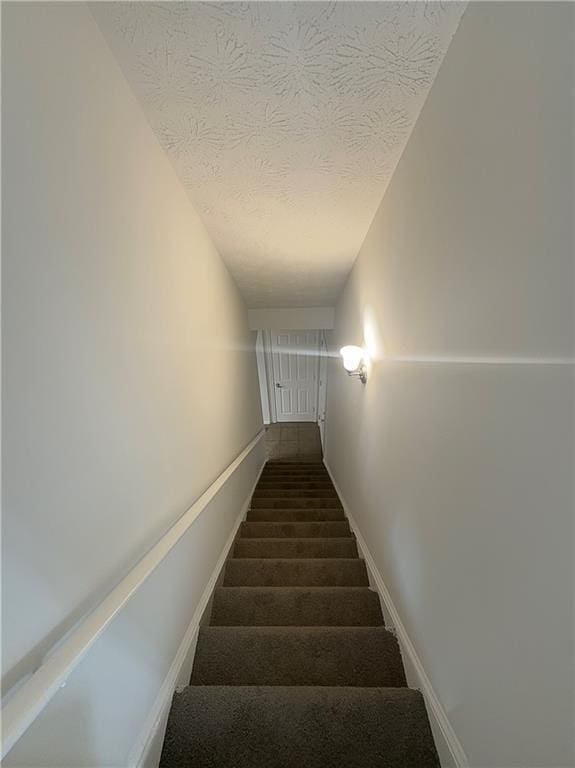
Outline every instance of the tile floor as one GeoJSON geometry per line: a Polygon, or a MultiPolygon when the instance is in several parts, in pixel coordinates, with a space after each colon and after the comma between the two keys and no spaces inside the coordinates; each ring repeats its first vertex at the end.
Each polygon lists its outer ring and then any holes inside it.
{"type": "Polygon", "coordinates": [[[270,461],[318,462],[322,461],[322,453],[319,429],[317,424],[308,422],[285,422],[268,425],[266,429],[265,441],[268,459],[270,461]]]}

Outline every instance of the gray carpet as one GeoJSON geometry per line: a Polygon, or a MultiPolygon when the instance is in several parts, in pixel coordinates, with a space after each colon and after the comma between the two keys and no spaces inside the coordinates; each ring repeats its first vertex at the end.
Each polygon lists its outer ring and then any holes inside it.
{"type": "Polygon", "coordinates": [[[354,539],[350,537],[326,538],[315,538],[286,538],[272,539],[268,538],[238,539],[234,548],[234,557],[261,558],[349,558],[357,557],[357,547],[354,539]]]}
{"type": "Polygon", "coordinates": [[[281,477],[298,478],[304,477],[311,478],[315,478],[329,483],[330,479],[325,473],[325,467],[320,463],[301,464],[274,462],[268,462],[264,468],[261,477],[262,480],[281,477]]]}
{"type": "Polygon", "coordinates": [[[435,768],[439,766],[421,693],[407,688],[217,686],[191,686],[175,696],[165,738],[161,767],[201,768],[435,768]]]}
{"type": "Polygon", "coordinates": [[[397,639],[383,627],[219,627],[209,626],[201,629],[191,682],[196,685],[276,685],[399,687],[407,685],[397,639]]]}
{"type": "Polygon", "coordinates": [[[302,522],[297,523],[291,522],[242,522],[240,529],[240,537],[251,538],[301,538],[316,537],[320,538],[339,537],[347,537],[351,535],[349,524],[346,520],[344,521],[302,522]]]}
{"type": "Polygon", "coordinates": [[[265,429],[265,442],[267,458],[269,462],[276,461],[295,463],[321,462],[322,455],[320,435],[318,425],[310,422],[285,422],[267,425],[265,429]]]}
{"type": "Polygon", "coordinates": [[[228,560],[226,567],[223,586],[264,586],[273,587],[306,586],[368,586],[367,570],[364,561],[359,559],[252,559],[242,558],[228,560]]]}
{"type": "Polygon", "coordinates": [[[273,497],[288,498],[328,498],[338,500],[337,496],[334,489],[324,488],[286,488],[282,489],[280,494],[278,489],[265,487],[256,491],[253,496],[253,500],[259,500],[273,497]]]}
{"type": "Polygon", "coordinates": [[[249,513],[249,521],[254,522],[259,521],[276,522],[280,520],[283,522],[305,522],[328,521],[340,521],[345,520],[343,509],[339,508],[315,508],[299,509],[290,508],[282,509],[252,508],[249,513]]]}
{"type": "Polygon", "coordinates": [[[339,500],[323,464],[267,463],[226,566],[222,585],[215,590],[209,626],[200,629],[190,686],[174,696],[162,753],[161,768],[429,768],[438,768],[439,763],[421,693],[408,689],[397,640],[385,627],[378,595],[369,588],[367,572],[339,500]]]}
{"type": "Polygon", "coordinates": [[[252,499],[252,509],[260,508],[271,509],[308,509],[312,508],[327,509],[341,509],[341,503],[337,497],[325,498],[312,498],[292,497],[288,498],[282,496],[262,497],[252,499]]]}
{"type": "Polygon", "coordinates": [[[223,587],[215,590],[211,620],[211,624],[217,626],[246,626],[376,626],[384,624],[378,595],[367,587],[223,587]]]}
{"type": "MultiPolygon", "coordinates": [[[[261,477],[256,493],[266,490],[290,490],[295,488],[295,483],[283,478],[277,479],[261,477]]],[[[304,490],[334,490],[329,480],[324,480],[315,478],[302,478],[297,483],[297,488],[304,490]]]]}

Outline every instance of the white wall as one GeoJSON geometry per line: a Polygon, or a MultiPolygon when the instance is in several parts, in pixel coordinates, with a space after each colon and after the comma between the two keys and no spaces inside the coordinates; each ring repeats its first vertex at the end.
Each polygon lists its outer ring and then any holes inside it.
{"type": "MultiPolygon", "coordinates": [[[[3,9],[3,476],[3,681],[12,683],[83,611],[114,584],[246,446],[262,426],[255,357],[244,302],[144,118],[85,4],[72,3],[4,4],[3,9]]],[[[53,735],[39,758],[33,731],[18,744],[7,763],[33,765],[122,765],[138,734],[258,469],[261,453],[256,452],[194,525],[189,534],[99,642],[64,691],[56,697],[36,727],[53,735]]]]}
{"type": "Polygon", "coordinates": [[[248,319],[250,330],[286,330],[329,329],[333,328],[335,311],[333,307],[312,307],[310,308],[292,308],[276,309],[272,308],[248,310],[248,319]]]}
{"type": "Polygon", "coordinates": [[[347,377],[337,359],[331,362],[327,423],[327,460],[373,556],[406,629],[470,762],[476,768],[573,766],[573,625],[574,328],[573,323],[573,4],[517,3],[470,3],[337,306],[333,349],[345,343],[364,343],[372,356],[367,386],[347,377]]]}

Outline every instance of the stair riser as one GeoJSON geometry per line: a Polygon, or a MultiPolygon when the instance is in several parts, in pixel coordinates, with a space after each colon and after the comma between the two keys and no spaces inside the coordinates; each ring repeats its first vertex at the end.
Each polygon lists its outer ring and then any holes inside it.
{"type": "Polygon", "coordinates": [[[294,497],[301,498],[317,498],[338,499],[337,493],[332,489],[308,489],[292,488],[280,489],[276,488],[264,489],[257,487],[252,498],[265,498],[269,497],[288,498],[294,497]]]}
{"type": "Polygon", "coordinates": [[[298,475],[311,477],[311,476],[329,479],[329,475],[326,470],[312,465],[302,466],[292,464],[281,467],[275,467],[271,469],[264,469],[262,472],[262,477],[276,477],[298,475]]]}
{"type": "Polygon", "coordinates": [[[224,586],[279,587],[367,587],[369,584],[365,562],[359,559],[282,559],[278,560],[268,559],[240,559],[227,560],[223,584],[224,586]]]}
{"type": "Polygon", "coordinates": [[[357,548],[354,538],[316,539],[311,538],[303,539],[274,539],[270,538],[258,539],[248,539],[238,538],[234,547],[234,558],[350,558],[357,557],[357,548]]]}
{"type": "Polygon", "coordinates": [[[256,490],[329,490],[335,490],[332,484],[328,482],[300,481],[283,482],[281,481],[259,481],[256,490]]]}
{"type": "Polygon", "coordinates": [[[280,589],[219,587],[215,592],[211,621],[211,626],[380,626],[384,624],[381,608],[377,594],[366,588],[332,588],[306,589],[294,588],[280,589]]]}
{"type": "Polygon", "coordinates": [[[275,466],[269,469],[264,469],[262,472],[262,476],[278,476],[289,475],[312,476],[316,476],[324,478],[329,478],[328,472],[320,466],[309,464],[304,466],[293,464],[281,466],[275,466]]]}
{"type": "Polygon", "coordinates": [[[269,483],[286,483],[290,484],[309,483],[315,483],[328,484],[331,482],[329,478],[318,476],[307,476],[281,476],[271,477],[269,476],[260,478],[260,482],[269,483]]]}
{"type": "Polygon", "coordinates": [[[337,497],[330,499],[287,498],[281,498],[267,497],[265,498],[253,498],[251,504],[251,508],[283,508],[287,509],[292,508],[296,509],[309,508],[341,508],[341,503],[337,497]]]}
{"type": "Polygon", "coordinates": [[[245,538],[313,538],[346,537],[351,535],[348,521],[335,522],[297,523],[242,523],[240,529],[240,537],[245,538]]]}
{"type": "Polygon", "coordinates": [[[260,480],[266,482],[275,482],[290,483],[309,482],[330,483],[331,481],[328,476],[320,474],[303,474],[289,473],[291,474],[281,473],[283,474],[269,475],[262,475],[260,480]]]}
{"type": "Polygon", "coordinates": [[[308,508],[306,509],[274,509],[254,508],[248,511],[247,516],[247,521],[294,522],[335,521],[340,521],[345,519],[343,509],[308,508]]]}
{"type": "Polygon", "coordinates": [[[204,627],[200,631],[190,683],[196,685],[292,685],[384,687],[403,687],[406,683],[400,652],[396,638],[384,628],[313,627],[309,628],[289,627],[280,629],[264,627],[204,627]]]}
{"type": "Polygon", "coordinates": [[[283,461],[280,459],[266,462],[264,469],[266,471],[277,469],[284,469],[293,467],[307,469],[314,469],[326,471],[325,465],[324,465],[322,459],[314,462],[299,461],[283,461]]]}

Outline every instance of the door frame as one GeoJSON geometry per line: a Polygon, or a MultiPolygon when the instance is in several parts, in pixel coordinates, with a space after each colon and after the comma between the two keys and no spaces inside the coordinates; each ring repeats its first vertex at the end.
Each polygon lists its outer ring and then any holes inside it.
{"type": "Polygon", "coordinates": [[[266,385],[268,398],[270,418],[270,423],[277,423],[277,414],[275,400],[275,395],[273,391],[273,364],[271,350],[271,330],[266,329],[262,331],[262,335],[265,367],[266,381],[266,385]]]}
{"type": "MultiPolygon", "coordinates": [[[[262,332],[267,388],[270,416],[270,423],[283,423],[278,421],[275,396],[275,381],[273,365],[272,340],[272,328],[262,332]]],[[[275,333],[279,330],[285,330],[290,333],[299,331],[316,332],[318,345],[316,358],[315,389],[314,397],[315,401],[315,420],[308,423],[318,423],[319,405],[319,366],[321,343],[321,339],[324,332],[320,329],[273,329],[275,333]]]]}
{"type": "Polygon", "coordinates": [[[326,336],[324,330],[319,330],[319,350],[318,373],[318,391],[317,414],[317,421],[320,433],[320,437],[323,451],[325,450],[326,410],[327,410],[327,389],[328,367],[328,349],[326,336]]]}

